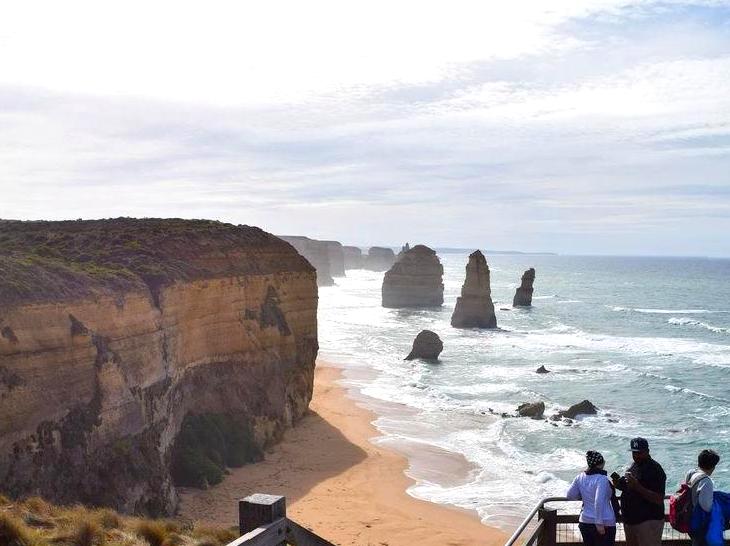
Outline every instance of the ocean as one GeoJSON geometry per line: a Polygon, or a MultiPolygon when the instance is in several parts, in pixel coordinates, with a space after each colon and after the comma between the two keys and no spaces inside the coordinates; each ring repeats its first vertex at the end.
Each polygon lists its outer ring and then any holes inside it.
{"type": "Polygon", "coordinates": [[[382,434],[376,441],[405,452],[412,463],[407,473],[416,481],[408,493],[418,498],[475,510],[486,524],[511,529],[541,497],[564,494],[572,478],[584,467],[584,452],[590,448],[604,453],[608,471],[624,471],[630,463],[629,439],[638,435],[648,439],[654,458],[662,464],[668,476],[667,491],[673,491],[702,448],[716,449],[723,458],[714,477],[718,488],[730,491],[730,260],[693,258],[593,257],[538,255],[486,255],[491,271],[491,284],[499,330],[460,330],[450,327],[450,318],[465,275],[467,252],[439,252],[444,269],[445,301],[441,309],[417,310],[384,309],[381,305],[382,273],[351,269],[334,287],[320,288],[319,317],[320,356],[344,366],[344,383],[356,400],[379,415],[374,424],[382,434]],[[497,418],[489,412],[513,412],[521,402],[544,400],[547,416],[587,398],[600,408],[598,415],[580,418],[573,427],[523,418],[497,418]],[[433,329],[445,343],[439,362],[404,361],[419,330],[433,329]],[[537,269],[532,309],[512,309],[511,301],[523,271],[530,267],[537,269]],[[534,371],[543,364],[552,372],[542,376],[534,371]]]}

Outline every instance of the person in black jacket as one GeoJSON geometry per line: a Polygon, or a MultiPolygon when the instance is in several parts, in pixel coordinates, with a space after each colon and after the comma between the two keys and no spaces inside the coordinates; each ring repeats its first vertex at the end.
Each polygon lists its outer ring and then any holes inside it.
{"type": "Polygon", "coordinates": [[[664,524],[664,500],[666,485],[666,475],[660,464],[651,458],[648,441],[639,437],[631,440],[631,448],[633,464],[623,477],[614,480],[615,487],[622,491],[621,504],[627,546],[660,546],[664,524]]]}

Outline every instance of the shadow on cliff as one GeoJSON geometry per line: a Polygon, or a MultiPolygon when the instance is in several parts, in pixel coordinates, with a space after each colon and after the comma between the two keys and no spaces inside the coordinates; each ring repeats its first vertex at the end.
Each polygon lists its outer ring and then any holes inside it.
{"type": "Polygon", "coordinates": [[[233,469],[222,483],[206,490],[178,489],[182,495],[181,514],[185,517],[212,523],[229,525],[237,523],[238,499],[256,493],[262,493],[286,496],[288,506],[300,499],[319,484],[342,473],[364,461],[367,457],[366,451],[350,441],[333,424],[311,409],[294,427],[286,432],[281,442],[275,445],[266,452],[264,461],[233,469]]]}

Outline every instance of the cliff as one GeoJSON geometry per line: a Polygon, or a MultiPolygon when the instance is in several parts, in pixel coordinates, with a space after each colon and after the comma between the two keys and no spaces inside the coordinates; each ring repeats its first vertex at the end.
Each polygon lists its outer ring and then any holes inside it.
{"type": "Polygon", "coordinates": [[[370,247],[367,254],[364,258],[364,268],[373,271],[386,271],[392,267],[396,260],[395,254],[392,249],[383,247],[370,247]]]}
{"type": "Polygon", "coordinates": [[[456,305],[451,320],[452,326],[459,328],[496,328],[497,324],[494,307],[491,297],[490,276],[489,268],[485,258],[481,251],[477,250],[470,255],[466,270],[465,282],[462,287],[461,296],[457,298],[456,305]]]}
{"type": "Polygon", "coordinates": [[[328,254],[330,273],[333,277],[345,277],[345,261],[343,245],[337,241],[321,241],[326,245],[328,254]]]}
{"type": "Polygon", "coordinates": [[[359,247],[351,246],[344,246],[343,248],[345,269],[363,269],[363,257],[361,249],[359,247]]]}
{"type": "Polygon", "coordinates": [[[222,466],[237,466],[260,456],[261,450],[306,412],[311,396],[317,346],[317,289],[314,269],[290,245],[257,228],[204,221],[119,219],[82,222],[0,222],[0,489],[11,496],[40,495],[54,502],[106,505],[128,512],[154,515],[174,512],[177,500],[172,474],[175,465],[179,480],[215,481],[222,466]]]}
{"type": "Polygon", "coordinates": [[[533,286],[535,278],[535,268],[530,268],[524,272],[521,278],[521,285],[516,290],[513,300],[513,306],[531,306],[533,293],[534,290],[533,286]]]}
{"type": "Polygon", "coordinates": [[[382,306],[391,308],[412,307],[440,307],[443,303],[443,268],[437,255],[433,250],[423,245],[417,245],[402,254],[398,261],[385,273],[382,288],[382,306]]]}
{"type": "Polygon", "coordinates": [[[315,240],[302,236],[280,236],[280,238],[291,244],[316,270],[318,286],[330,286],[334,285],[329,246],[327,242],[315,240]]]}

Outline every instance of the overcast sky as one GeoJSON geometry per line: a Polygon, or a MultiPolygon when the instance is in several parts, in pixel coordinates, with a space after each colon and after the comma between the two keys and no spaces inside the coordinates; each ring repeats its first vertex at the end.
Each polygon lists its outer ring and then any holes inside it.
{"type": "Polygon", "coordinates": [[[0,6],[0,217],[20,219],[137,216],[207,218],[256,225],[278,234],[301,234],[363,245],[423,242],[430,245],[570,253],[730,256],[730,1],[573,0],[447,1],[159,1],[90,2],[25,0],[0,6]]]}

